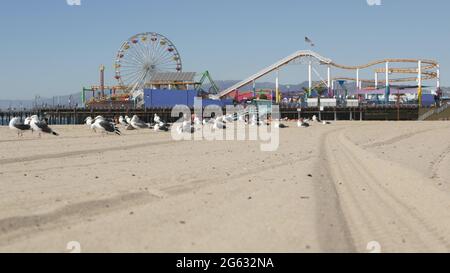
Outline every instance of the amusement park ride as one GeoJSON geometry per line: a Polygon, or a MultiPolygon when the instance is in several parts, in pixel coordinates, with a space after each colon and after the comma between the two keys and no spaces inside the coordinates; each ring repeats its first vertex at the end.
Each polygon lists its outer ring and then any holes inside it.
{"type": "Polygon", "coordinates": [[[281,97],[279,82],[279,73],[282,68],[291,64],[306,64],[308,68],[308,95],[311,96],[313,90],[319,86],[327,91],[326,98],[345,97],[338,92],[345,82],[354,82],[356,92],[352,95],[367,99],[371,96],[384,97],[384,102],[389,103],[391,95],[399,97],[400,92],[414,94],[422,106],[423,82],[436,79],[436,94],[440,95],[440,70],[438,62],[432,60],[416,59],[385,59],[358,66],[341,65],[310,50],[298,51],[261,70],[257,73],[221,92],[212,79],[208,71],[202,74],[200,80],[196,81],[192,79],[182,81],[177,75],[186,75],[191,73],[182,72],[182,62],[180,54],[176,47],[166,36],[153,32],[136,34],[124,42],[117,53],[114,64],[117,86],[105,86],[105,66],[100,66],[100,85],[82,89],[82,98],[85,105],[115,105],[133,104],[139,97],[143,98],[144,90],[158,89],[169,90],[190,90],[198,92],[200,96],[218,100],[226,98],[237,98],[240,89],[250,84],[254,87],[257,80],[271,73],[276,72],[275,83],[275,96],[276,103],[280,103],[281,97]],[[332,69],[338,69],[355,73],[355,77],[332,76],[332,69]],[[360,75],[362,71],[367,69],[372,69],[374,79],[363,79],[360,75]],[[325,81],[316,69],[317,65],[326,67],[327,74],[325,81]],[[393,83],[409,83],[408,88],[392,86],[393,83]],[[313,82],[313,71],[321,80],[313,82]],[[86,93],[92,93],[90,100],[86,99],[86,93]],[[162,74],[168,74],[162,79],[167,79],[162,84],[161,79],[162,74]],[[207,79],[209,83],[208,88],[205,88],[207,79]]]}
{"type": "Polygon", "coordinates": [[[204,96],[210,94],[217,94],[221,91],[214,82],[209,72],[207,71],[200,75],[200,80],[194,81],[193,79],[187,80],[176,75],[189,76],[196,73],[182,73],[182,62],[180,54],[175,45],[166,37],[160,34],[153,32],[147,32],[135,35],[124,42],[117,53],[114,64],[115,72],[115,78],[118,82],[118,86],[105,86],[105,68],[102,64],[100,68],[100,85],[88,88],[84,88],[82,94],[82,100],[85,105],[98,106],[102,106],[132,104],[138,93],[145,89],[168,89],[187,90],[191,88],[204,96]],[[87,93],[92,93],[90,100],[87,100],[87,93]]]}
{"type": "Polygon", "coordinates": [[[372,62],[364,65],[354,66],[341,65],[310,50],[303,50],[294,53],[263,69],[255,74],[244,80],[219,93],[215,98],[222,98],[236,93],[240,88],[250,84],[255,85],[255,81],[272,72],[276,72],[276,94],[277,102],[280,102],[279,77],[279,73],[280,69],[287,65],[294,63],[302,63],[304,60],[308,66],[308,84],[309,96],[314,88],[312,78],[313,72],[320,77],[322,83],[328,90],[328,97],[335,97],[335,82],[341,83],[347,81],[351,81],[356,83],[357,94],[366,96],[372,93],[380,94],[380,92],[374,92],[374,90],[383,90],[384,99],[387,104],[391,93],[391,83],[407,83],[415,82],[417,95],[420,106],[422,103],[423,81],[428,80],[436,79],[436,93],[440,94],[440,70],[438,62],[430,60],[406,59],[386,59],[372,62]],[[332,78],[332,68],[353,71],[356,73],[356,77],[336,77],[332,78]],[[374,68],[374,80],[364,79],[360,78],[360,70],[374,68]],[[312,64],[322,65],[327,67],[327,81],[322,78],[312,64]],[[374,86],[363,90],[363,83],[374,86]],[[396,67],[400,64],[410,64],[410,67],[396,67]],[[384,81],[379,80],[380,73],[385,75],[384,81]],[[392,74],[402,75],[393,79],[392,74]],[[382,64],[385,66],[380,68],[375,67],[382,64]],[[383,86],[383,89],[378,88],[383,86]],[[417,76],[410,76],[413,74],[417,76]]]}

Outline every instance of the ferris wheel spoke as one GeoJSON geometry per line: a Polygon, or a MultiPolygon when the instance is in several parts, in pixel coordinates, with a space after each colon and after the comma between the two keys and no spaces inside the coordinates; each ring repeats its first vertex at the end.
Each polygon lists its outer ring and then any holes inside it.
{"type": "Polygon", "coordinates": [[[158,69],[165,70],[171,70],[176,69],[176,66],[172,65],[168,64],[170,65],[164,65],[158,66],[158,69]]]}
{"type": "Polygon", "coordinates": [[[141,72],[137,72],[139,73],[135,73],[128,75],[124,75],[126,76],[122,77],[123,81],[129,85],[130,84],[138,78],[141,72]]]}
{"type": "Polygon", "coordinates": [[[124,71],[126,72],[122,74],[121,72],[120,76],[123,78],[128,77],[130,77],[137,74],[141,73],[141,71],[124,71]]]}
{"type": "Polygon", "coordinates": [[[140,53],[136,47],[137,46],[133,46],[129,51],[129,55],[133,57],[131,58],[135,58],[133,59],[138,62],[143,64],[144,63],[142,54],[140,53]]]}
{"type": "Polygon", "coordinates": [[[153,51],[151,50],[149,46],[151,42],[151,40],[147,40],[144,44],[148,59],[150,60],[152,59],[152,55],[151,57],[153,51]]]}
{"type": "Polygon", "coordinates": [[[159,43],[157,50],[155,53],[155,55],[153,61],[154,61],[161,57],[164,53],[165,46],[163,46],[159,43]]]}
{"type": "Polygon", "coordinates": [[[141,60],[144,62],[146,57],[144,53],[141,49],[140,46],[141,37],[142,36],[138,35],[131,39],[131,40],[132,47],[136,54],[139,58],[141,60]],[[134,41],[137,41],[135,44],[134,41]]]}
{"type": "Polygon", "coordinates": [[[134,56],[130,55],[128,56],[126,57],[128,58],[124,58],[120,61],[123,63],[128,63],[134,65],[143,65],[143,63],[142,63],[136,59],[135,58],[134,56]]]}
{"type": "Polygon", "coordinates": [[[148,58],[147,54],[140,43],[139,43],[137,44],[136,45],[136,51],[139,52],[140,56],[144,63],[148,62],[149,59],[148,58]]]}
{"type": "Polygon", "coordinates": [[[133,50],[129,52],[129,57],[134,61],[139,64],[144,65],[144,62],[142,58],[139,53],[140,52],[137,52],[134,48],[133,50]]]}
{"type": "Polygon", "coordinates": [[[143,72],[139,72],[141,73],[138,73],[131,77],[127,78],[127,82],[126,80],[127,86],[135,86],[136,84],[140,84],[142,78],[145,73],[143,72]]]}
{"type": "Polygon", "coordinates": [[[151,41],[151,52],[150,57],[152,61],[154,59],[158,44],[160,44],[156,41],[157,42],[151,41]]]}
{"type": "Polygon", "coordinates": [[[169,66],[173,66],[175,69],[177,66],[177,65],[174,61],[170,59],[165,59],[167,60],[162,60],[156,63],[155,65],[156,67],[169,66]]]}
{"type": "Polygon", "coordinates": [[[163,54],[162,54],[157,58],[153,60],[156,63],[162,62],[161,61],[169,58],[171,59],[173,58],[173,54],[169,53],[165,53],[163,54]]]}
{"type": "Polygon", "coordinates": [[[159,63],[170,62],[175,62],[174,57],[174,55],[170,54],[166,54],[159,56],[157,59],[153,60],[155,62],[153,63],[157,63],[161,64],[159,63]]]}
{"type": "Polygon", "coordinates": [[[137,82],[137,85],[136,86],[140,88],[144,86],[142,85],[145,85],[145,80],[149,72],[149,70],[146,71],[141,74],[141,76],[137,82]]]}
{"type": "Polygon", "coordinates": [[[165,60],[169,60],[174,61],[174,56],[170,54],[163,54],[165,55],[161,55],[158,59],[154,60],[154,61],[158,63],[159,61],[159,63],[165,60]]]}
{"type": "Polygon", "coordinates": [[[143,64],[131,58],[126,58],[128,59],[123,59],[121,63],[122,66],[123,64],[137,67],[142,67],[143,65],[143,64]]]}
{"type": "Polygon", "coordinates": [[[141,47],[143,52],[144,52],[146,60],[149,61],[151,60],[150,55],[151,52],[150,51],[148,47],[148,43],[146,42],[142,42],[144,43],[140,44],[141,47]]]}

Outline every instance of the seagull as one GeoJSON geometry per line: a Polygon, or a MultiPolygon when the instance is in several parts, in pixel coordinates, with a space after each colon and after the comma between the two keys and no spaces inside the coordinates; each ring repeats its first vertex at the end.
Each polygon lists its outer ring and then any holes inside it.
{"type": "Polygon", "coordinates": [[[226,127],[225,123],[224,123],[222,118],[218,118],[214,120],[214,124],[213,127],[215,129],[226,129],[226,127]]]}
{"type": "Polygon", "coordinates": [[[168,132],[169,130],[168,125],[162,122],[158,122],[160,123],[156,123],[153,128],[155,132],[156,131],[161,131],[168,132]]]}
{"type": "Polygon", "coordinates": [[[55,136],[59,136],[59,134],[55,132],[50,128],[46,122],[39,120],[38,116],[35,115],[31,117],[31,120],[30,125],[32,130],[40,132],[39,133],[39,137],[41,137],[41,133],[43,133],[50,134],[55,136]]]}
{"type": "Polygon", "coordinates": [[[119,119],[119,123],[123,126],[127,127],[129,124],[123,116],[120,116],[119,119]]]}
{"type": "Polygon", "coordinates": [[[154,116],[154,122],[157,124],[159,124],[161,121],[160,117],[155,113],[154,116]]]}
{"type": "Polygon", "coordinates": [[[14,117],[14,118],[10,120],[9,127],[12,131],[13,130],[17,131],[18,137],[23,136],[23,131],[26,131],[31,129],[31,126],[28,124],[21,123],[19,118],[18,117],[14,117]]]}
{"type": "Polygon", "coordinates": [[[131,124],[131,118],[129,118],[126,114],[125,119],[125,121],[129,124],[131,124]]]}
{"type": "Polygon", "coordinates": [[[275,128],[279,128],[282,129],[287,128],[289,127],[281,123],[280,122],[278,119],[275,123],[275,128]]]}
{"type": "Polygon", "coordinates": [[[31,121],[31,117],[26,117],[24,121],[24,125],[30,125],[31,121]]]}
{"type": "Polygon", "coordinates": [[[121,134],[120,130],[116,127],[114,123],[107,121],[106,120],[102,118],[98,118],[92,123],[91,128],[96,132],[97,129],[102,131],[104,133],[114,133],[118,135],[122,135],[121,134]]]}
{"type": "Polygon", "coordinates": [[[298,127],[305,128],[309,127],[310,126],[308,122],[307,122],[303,119],[299,119],[297,123],[298,127]]]}
{"type": "Polygon", "coordinates": [[[190,121],[185,120],[185,121],[182,122],[182,125],[178,126],[177,129],[178,134],[187,133],[191,133],[191,134],[195,132],[195,128],[192,125],[190,121]]]}
{"type": "Polygon", "coordinates": [[[319,119],[318,118],[315,114],[312,119],[314,122],[318,122],[320,123],[323,122],[319,119]]]}
{"type": "Polygon", "coordinates": [[[136,115],[134,115],[130,122],[129,122],[132,127],[136,129],[140,129],[149,128],[149,125],[140,120],[138,116],[136,115]]]}
{"type": "Polygon", "coordinates": [[[86,118],[85,121],[86,124],[89,128],[91,126],[94,120],[93,121],[92,116],[91,118],[90,116],[86,118]]]}

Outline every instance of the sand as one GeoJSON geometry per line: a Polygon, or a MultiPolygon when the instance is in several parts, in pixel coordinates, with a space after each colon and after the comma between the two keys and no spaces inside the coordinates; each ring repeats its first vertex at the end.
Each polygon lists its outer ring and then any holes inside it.
{"type": "Polygon", "coordinates": [[[337,122],[327,126],[316,124],[307,129],[299,129],[292,123],[290,128],[281,130],[279,150],[272,152],[261,152],[259,142],[247,141],[173,141],[169,134],[146,131],[131,131],[120,137],[96,135],[83,126],[55,126],[61,137],[44,136],[40,138],[27,132],[22,140],[6,127],[0,128],[0,252],[68,252],[67,245],[71,241],[79,242],[82,252],[369,252],[368,245],[379,247],[376,251],[389,252],[449,252],[450,246],[450,122],[356,122],[337,122]]]}

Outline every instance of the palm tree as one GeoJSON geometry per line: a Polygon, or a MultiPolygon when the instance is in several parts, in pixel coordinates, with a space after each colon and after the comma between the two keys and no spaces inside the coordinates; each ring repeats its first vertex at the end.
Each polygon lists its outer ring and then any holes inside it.
{"type": "Polygon", "coordinates": [[[327,88],[322,85],[319,86],[315,88],[315,89],[318,95],[318,106],[320,110],[321,105],[320,101],[321,97],[327,90],[327,88]]]}

